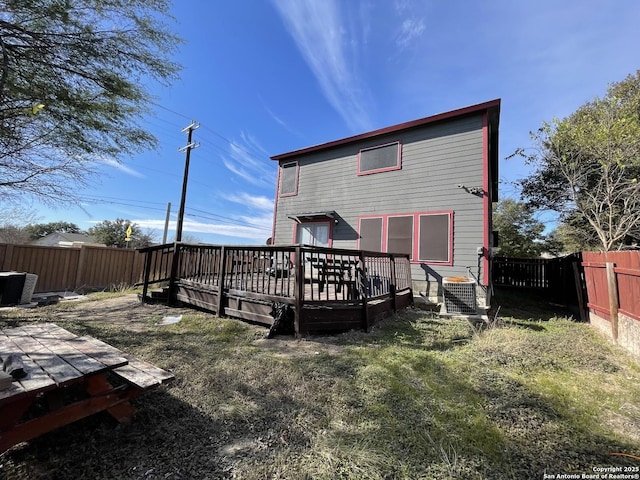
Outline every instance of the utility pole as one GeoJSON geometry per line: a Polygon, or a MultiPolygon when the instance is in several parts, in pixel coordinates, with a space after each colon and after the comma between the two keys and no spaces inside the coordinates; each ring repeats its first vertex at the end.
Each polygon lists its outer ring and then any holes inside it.
{"type": "Polygon", "coordinates": [[[192,135],[193,131],[201,126],[194,121],[192,121],[190,125],[181,130],[183,132],[187,132],[188,136],[187,145],[178,149],[181,151],[186,151],[186,156],[181,201],[178,215],[178,219],[176,233],[176,242],[180,242],[182,238],[182,234],[187,187],[189,167],[191,149],[199,147],[199,143],[192,143],[192,135]]]}
{"type": "Polygon", "coordinates": [[[168,202],[167,207],[165,222],[163,236],[162,244],[166,244],[169,222],[170,218],[171,206],[171,202],[168,202]]]}

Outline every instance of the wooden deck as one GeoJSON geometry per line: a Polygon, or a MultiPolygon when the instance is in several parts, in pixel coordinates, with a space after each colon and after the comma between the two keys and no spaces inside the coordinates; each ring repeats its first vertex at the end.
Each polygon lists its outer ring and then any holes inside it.
{"type": "Polygon", "coordinates": [[[411,278],[409,258],[404,255],[300,246],[280,247],[190,245],[178,243],[147,248],[141,251],[146,255],[143,299],[147,299],[149,286],[160,283],[168,284],[168,303],[192,305],[215,313],[220,316],[230,316],[270,326],[274,320],[271,313],[274,303],[287,304],[295,314],[295,331],[297,335],[314,334],[359,329],[366,330],[378,320],[412,304],[411,278]]]}

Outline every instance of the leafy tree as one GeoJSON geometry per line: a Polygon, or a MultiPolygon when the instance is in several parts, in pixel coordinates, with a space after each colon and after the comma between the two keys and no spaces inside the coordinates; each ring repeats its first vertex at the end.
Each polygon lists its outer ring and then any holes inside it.
{"type": "Polygon", "coordinates": [[[527,156],[522,149],[515,153],[525,156],[529,164],[535,167],[534,173],[522,181],[522,195],[529,205],[559,212],[562,223],[583,226],[581,233],[588,234],[583,243],[587,245],[598,244],[601,249],[610,250],[621,247],[628,237],[640,238],[640,152],[640,71],[620,82],[612,84],[603,98],[596,98],[581,107],[569,117],[544,124],[532,137],[536,152],[527,156]]]}
{"type": "Polygon", "coordinates": [[[501,256],[525,258],[534,258],[540,255],[544,248],[544,224],[533,216],[533,211],[522,202],[508,198],[498,202],[493,213],[493,226],[499,235],[499,245],[496,253],[501,256]]]}
{"type": "Polygon", "coordinates": [[[582,251],[590,251],[597,250],[599,245],[597,238],[595,238],[589,224],[582,217],[572,216],[561,223],[547,236],[545,244],[545,249],[557,255],[582,251]]]}
{"type": "Polygon", "coordinates": [[[124,248],[142,248],[151,245],[154,241],[153,236],[149,233],[143,233],[137,225],[129,220],[119,218],[113,221],[105,220],[88,229],[87,233],[95,238],[97,242],[106,244],[108,246],[124,248]],[[127,236],[127,230],[130,225],[131,229],[131,242],[124,241],[127,236]]]}
{"type": "Polygon", "coordinates": [[[176,77],[179,67],[168,58],[180,41],[167,27],[169,0],[0,0],[0,201],[27,195],[51,204],[76,200],[77,187],[87,184],[99,164],[106,160],[118,160],[122,154],[140,151],[155,145],[155,138],[137,124],[143,113],[149,110],[150,95],[144,86],[151,80],[166,84],[176,77]]]}
{"type": "Polygon", "coordinates": [[[30,224],[23,228],[27,234],[28,234],[31,240],[36,240],[55,232],[64,233],[71,233],[78,234],[82,232],[79,226],[71,222],[60,221],[56,222],[52,222],[44,224],[30,224]]]}

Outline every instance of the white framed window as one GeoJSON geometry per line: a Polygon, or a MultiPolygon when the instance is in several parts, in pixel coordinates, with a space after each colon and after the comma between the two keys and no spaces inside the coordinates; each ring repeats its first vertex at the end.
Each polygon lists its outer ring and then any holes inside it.
{"type": "Polygon", "coordinates": [[[314,246],[325,247],[329,247],[330,235],[330,222],[309,222],[307,223],[301,223],[297,225],[296,234],[296,243],[314,246]]]}

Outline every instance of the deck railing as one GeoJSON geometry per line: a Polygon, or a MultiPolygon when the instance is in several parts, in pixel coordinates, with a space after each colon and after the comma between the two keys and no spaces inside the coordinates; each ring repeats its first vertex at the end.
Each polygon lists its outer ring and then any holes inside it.
{"type": "Polygon", "coordinates": [[[374,252],[306,246],[239,246],[193,245],[179,243],[148,248],[141,251],[147,255],[143,298],[147,298],[147,286],[152,283],[169,282],[169,302],[180,301],[223,314],[265,323],[273,322],[269,309],[276,301],[288,304],[296,311],[296,332],[312,331],[308,327],[313,322],[327,329],[338,329],[341,321],[339,311],[349,311],[348,319],[342,319],[343,325],[352,327],[357,322],[366,330],[374,319],[411,303],[411,272],[408,256],[374,252]],[[335,320],[327,317],[326,310],[335,313],[335,320]],[[399,305],[397,300],[399,294],[405,295],[399,305]],[[355,311],[362,311],[362,322],[355,311]]]}

